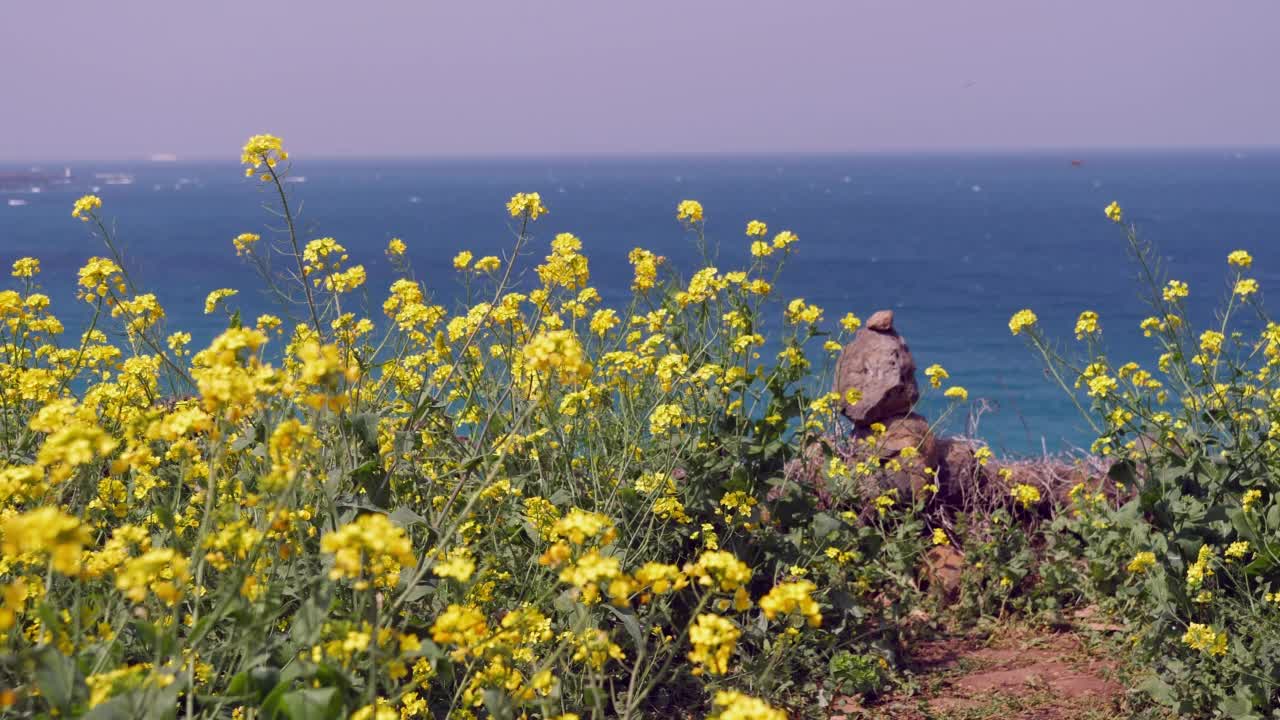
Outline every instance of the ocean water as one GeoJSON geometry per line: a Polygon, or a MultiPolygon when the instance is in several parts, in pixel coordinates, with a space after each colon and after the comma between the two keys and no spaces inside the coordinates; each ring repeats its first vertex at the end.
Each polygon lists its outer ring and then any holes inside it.
{"type": "MultiPolygon", "coordinates": [[[[1089,436],[1073,405],[1045,377],[1038,360],[1006,327],[1012,312],[1030,306],[1066,349],[1074,348],[1073,321],[1083,308],[1100,312],[1112,359],[1153,365],[1156,353],[1136,328],[1148,310],[1139,297],[1121,231],[1103,217],[1103,206],[1115,199],[1168,259],[1168,272],[1192,286],[1193,320],[1208,321],[1227,292],[1226,253],[1240,247],[1252,252],[1263,293],[1280,286],[1280,152],[1207,152],[998,154],[699,157],[408,161],[404,160],[296,161],[290,192],[300,208],[303,239],[333,235],[370,271],[370,308],[374,315],[392,275],[382,251],[391,236],[405,239],[418,276],[442,300],[456,299],[461,288],[448,260],[460,249],[496,255],[511,245],[513,230],[503,204],[515,191],[539,191],[552,212],[536,223],[530,267],[558,231],[579,235],[590,258],[593,283],[610,303],[620,304],[629,291],[628,252],[637,245],[668,256],[686,275],[699,267],[690,240],[673,217],[678,200],[694,197],[706,207],[708,235],[720,245],[720,269],[743,266],[749,259],[743,228],[750,218],[796,232],[802,240],[779,284],[780,295],[821,305],[832,322],[850,309],[864,318],[877,309],[891,308],[920,368],[939,362],[985,406],[978,430],[998,451],[1035,454],[1089,443],[1089,436]]],[[[139,284],[157,294],[169,314],[168,327],[190,329],[203,342],[221,329],[222,319],[202,315],[203,298],[213,288],[238,287],[244,314],[274,310],[250,269],[235,256],[229,239],[242,232],[275,235],[281,224],[261,207],[274,198],[234,164],[71,164],[72,181],[32,192],[0,192],[0,263],[31,254],[43,260],[42,283],[69,328],[86,319],[73,300],[75,271],[102,247],[69,212],[74,199],[96,185],[139,284]],[[95,173],[129,173],[135,183],[109,186],[95,173]]],[[[965,417],[950,420],[950,430],[963,430],[965,417]]],[[[924,411],[935,416],[940,404],[926,401],[924,411]]],[[[29,168],[0,167],[0,175],[29,168]]]]}

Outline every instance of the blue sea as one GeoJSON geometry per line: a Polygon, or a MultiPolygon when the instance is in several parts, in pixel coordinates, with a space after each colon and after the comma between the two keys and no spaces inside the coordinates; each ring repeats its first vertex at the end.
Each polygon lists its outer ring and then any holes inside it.
{"type": "MultiPolygon", "coordinates": [[[[616,304],[630,292],[627,253],[637,245],[667,256],[687,275],[699,266],[689,238],[673,217],[677,202],[692,197],[705,205],[708,235],[719,244],[721,270],[749,262],[744,226],[750,218],[796,232],[802,240],[780,283],[780,294],[823,306],[831,322],[850,309],[864,318],[877,309],[891,308],[920,368],[937,362],[989,408],[980,418],[978,433],[1003,453],[1034,454],[1088,444],[1090,438],[1070,401],[1045,378],[1038,358],[1006,329],[1013,311],[1033,307],[1043,326],[1073,350],[1073,320],[1083,308],[1100,312],[1112,359],[1153,364],[1156,353],[1136,328],[1148,309],[1138,295],[1121,230],[1106,220],[1102,208],[1114,199],[1166,257],[1169,274],[1191,284],[1194,320],[1208,321],[1227,293],[1226,253],[1239,247],[1251,251],[1263,293],[1280,285],[1280,153],[1260,151],[1148,152],[1082,152],[1077,153],[793,156],[314,161],[296,158],[290,191],[301,212],[302,239],[333,235],[369,270],[373,316],[392,274],[382,252],[391,237],[405,239],[418,276],[442,300],[457,299],[460,287],[448,260],[460,249],[498,255],[511,244],[513,231],[503,205],[515,191],[539,191],[552,212],[535,224],[534,262],[558,231],[579,235],[590,257],[593,285],[616,304]]],[[[74,275],[85,259],[104,251],[87,226],[69,217],[72,201],[96,186],[137,280],[161,299],[173,328],[188,328],[206,342],[226,320],[202,315],[204,295],[219,287],[241,288],[239,304],[247,316],[273,309],[249,267],[236,258],[230,240],[242,231],[277,237],[280,222],[262,208],[274,198],[231,163],[70,164],[70,182],[0,194],[0,263],[31,254],[43,260],[42,282],[67,325],[75,329],[74,275]],[[107,184],[102,172],[128,174],[133,184],[107,184]]],[[[952,431],[964,430],[965,417],[948,422],[952,431]]],[[[62,176],[62,164],[43,169],[62,176]]],[[[1,173],[30,170],[9,165],[1,173]]]]}

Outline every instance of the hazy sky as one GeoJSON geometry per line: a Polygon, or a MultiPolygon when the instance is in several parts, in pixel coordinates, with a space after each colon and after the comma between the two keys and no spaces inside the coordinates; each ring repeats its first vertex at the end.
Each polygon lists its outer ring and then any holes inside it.
{"type": "Polygon", "coordinates": [[[312,155],[473,155],[648,152],[825,151],[1101,146],[1280,145],[1280,0],[667,0],[413,1],[348,0],[179,2],[175,0],[23,1],[4,4],[0,19],[0,161],[141,157],[154,152],[233,159],[245,136],[261,131],[283,135],[294,153],[312,155]]]}

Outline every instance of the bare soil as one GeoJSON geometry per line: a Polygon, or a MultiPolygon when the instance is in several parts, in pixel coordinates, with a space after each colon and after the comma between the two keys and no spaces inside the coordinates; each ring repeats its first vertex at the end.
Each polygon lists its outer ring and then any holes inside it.
{"type": "Polygon", "coordinates": [[[1119,662],[1107,656],[1106,644],[1096,642],[1097,633],[1113,630],[1108,626],[1089,623],[1087,618],[1079,618],[1082,622],[1067,630],[1019,626],[1001,627],[990,633],[946,636],[919,644],[913,651],[914,682],[907,689],[865,704],[861,698],[840,698],[832,706],[831,720],[882,718],[897,720],[945,719],[950,720],[1109,720],[1130,715],[1126,688],[1118,678],[1119,662]]]}

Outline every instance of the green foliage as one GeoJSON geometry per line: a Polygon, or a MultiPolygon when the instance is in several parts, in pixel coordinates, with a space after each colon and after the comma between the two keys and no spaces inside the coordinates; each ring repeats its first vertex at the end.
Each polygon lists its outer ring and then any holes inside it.
{"type": "MultiPolygon", "coordinates": [[[[286,186],[288,156],[277,137],[255,136],[244,149],[249,175],[263,180],[284,227],[273,242],[245,232],[232,245],[259,273],[284,316],[242,317],[230,288],[209,295],[206,313],[226,312],[227,330],[194,354],[185,332],[166,332],[159,300],[134,285],[96,197],[74,206],[112,256],[89,259],[80,275],[80,298],[92,329],[68,345],[40,287],[34,258],[14,264],[17,289],[0,291],[0,586],[0,630],[9,642],[0,677],[12,715],[223,718],[452,717],[662,716],[719,706],[722,713],[763,711],[747,693],[811,710],[820,685],[878,691],[914,633],[906,621],[925,602],[915,575],[927,545],[923,513],[932,495],[869,494],[899,460],[876,457],[849,467],[830,450],[843,398],[822,392],[834,354],[859,322],[851,315],[828,329],[820,307],[774,298],[773,283],[799,238],[785,231],[767,243],[762,222],[748,227],[754,261],[741,271],[719,271],[698,204],[680,204],[683,227],[708,265],[686,280],[655,254],[635,249],[633,296],[620,307],[604,308],[580,240],[564,232],[540,246],[532,227],[546,211],[537,194],[517,194],[508,206],[516,237],[507,259],[455,257],[464,300],[452,311],[431,301],[397,240],[386,251],[398,274],[377,320],[357,314],[366,273],[334,238],[299,239],[286,186]],[[545,257],[528,272],[520,265],[529,254],[545,257]]],[[[878,434],[863,444],[873,458],[878,434]]]]}
{"type": "MultiPolygon", "coordinates": [[[[1153,673],[1143,686],[1153,699],[1186,716],[1260,717],[1280,702],[1280,456],[1280,376],[1280,326],[1270,322],[1256,295],[1256,283],[1242,274],[1253,262],[1246,252],[1233,251],[1231,291],[1212,328],[1197,332],[1188,318],[1187,285],[1161,277],[1155,253],[1131,225],[1125,234],[1154,314],[1141,324],[1160,354],[1150,371],[1134,363],[1115,365],[1103,354],[1097,314],[1083,312],[1075,332],[1085,344],[1085,361],[1077,366],[1052,349],[1031,315],[1016,316],[1010,327],[1040,352],[1065,390],[1090,405],[1090,417],[1100,435],[1093,449],[1114,459],[1104,485],[1080,485],[1071,491],[1072,507],[1055,521],[1055,529],[1084,563],[1089,597],[1128,623],[1138,663],[1153,673]]],[[[1119,223],[1118,205],[1107,211],[1119,223]]]]}

